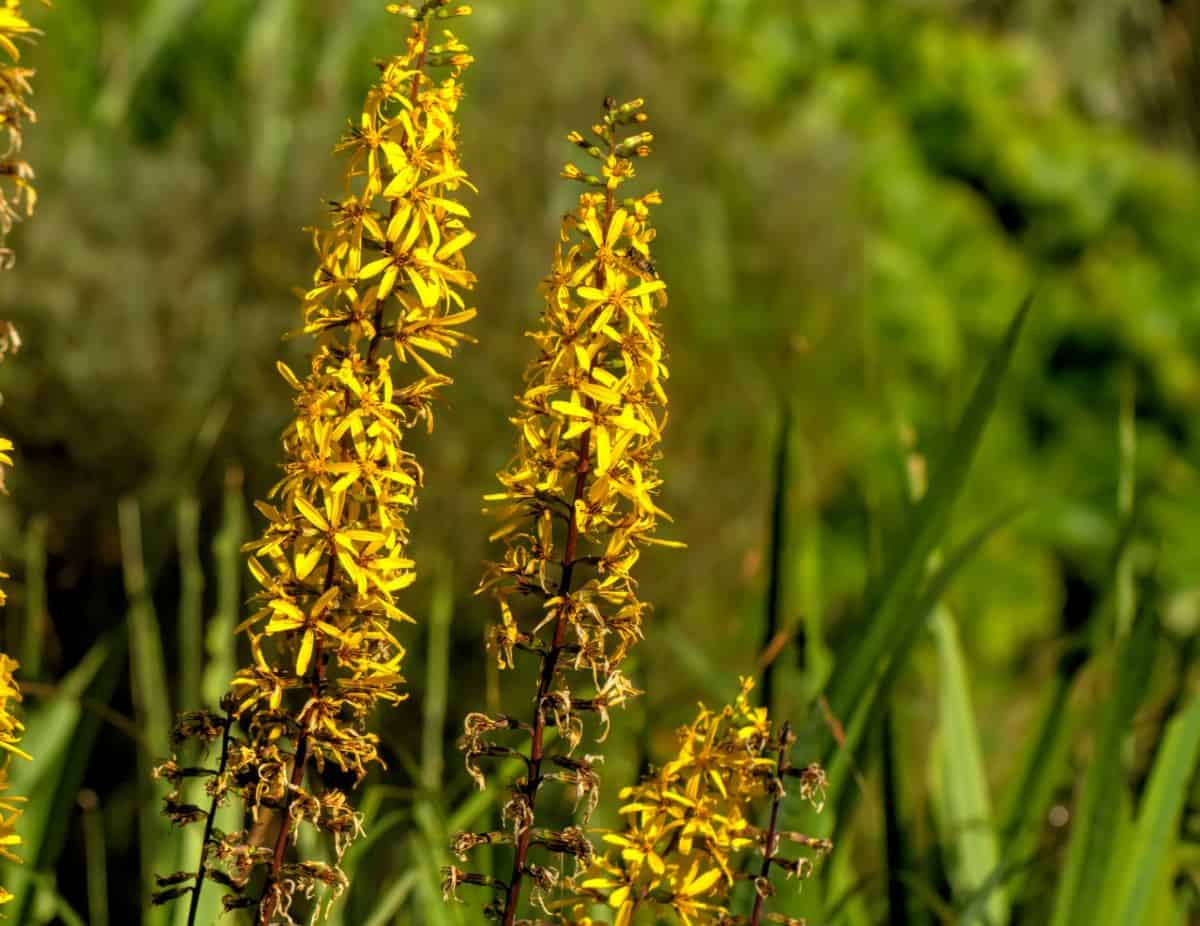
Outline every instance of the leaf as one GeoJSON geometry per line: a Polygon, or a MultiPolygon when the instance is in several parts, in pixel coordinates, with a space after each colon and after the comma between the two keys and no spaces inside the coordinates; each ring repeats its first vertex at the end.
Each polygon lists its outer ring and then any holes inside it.
{"type": "MultiPolygon", "coordinates": [[[[170,824],[159,811],[151,771],[154,758],[170,754],[169,734],[172,721],[169,690],[161,633],[147,579],[143,555],[139,504],[135,497],[127,496],[119,501],[118,512],[123,570],[128,604],[128,626],[130,650],[131,685],[136,719],[143,732],[147,749],[139,752],[137,787],[139,791],[138,828],[142,886],[149,891],[156,869],[170,871],[179,869],[180,840],[174,839],[170,824]]],[[[166,923],[170,911],[157,907],[145,913],[143,923],[166,923]]]]}
{"type": "Polygon", "coordinates": [[[101,724],[99,714],[84,710],[84,703],[108,704],[120,676],[124,660],[124,642],[108,636],[95,643],[82,660],[45,700],[29,711],[24,719],[27,732],[23,744],[36,760],[10,763],[11,794],[29,797],[19,828],[24,840],[22,851],[25,865],[6,867],[6,886],[14,893],[14,900],[3,908],[11,923],[31,922],[40,873],[54,869],[64,844],[76,796],[88,765],[88,760],[101,724]]]}
{"type": "Polygon", "coordinates": [[[1100,918],[1100,906],[1108,883],[1112,876],[1113,847],[1120,828],[1120,808],[1125,786],[1121,752],[1123,743],[1148,683],[1157,643],[1157,621],[1143,600],[1143,612],[1124,641],[1116,661],[1114,688],[1100,725],[1096,747],[1085,777],[1082,794],[1076,803],[1066,865],[1056,896],[1052,926],[1093,926],[1100,918]]]}
{"type": "Polygon", "coordinates": [[[242,471],[236,467],[230,467],[226,474],[221,526],[212,544],[216,578],[216,610],[209,624],[206,641],[207,663],[203,676],[203,696],[205,705],[214,708],[218,705],[236,669],[234,628],[237,624],[243,597],[242,590],[243,564],[239,549],[246,533],[246,507],[242,492],[242,471]]]}
{"type": "Polygon", "coordinates": [[[1186,709],[1171,719],[1139,809],[1132,843],[1128,855],[1130,863],[1120,880],[1114,902],[1107,906],[1115,915],[1108,921],[1114,925],[1151,922],[1153,891],[1167,874],[1171,848],[1175,841],[1181,814],[1200,760],[1200,696],[1196,696],[1186,709]]]}
{"type": "MultiPolygon", "coordinates": [[[[935,613],[932,625],[938,658],[940,719],[934,766],[939,779],[937,793],[944,846],[952,847],[949,871],[954,894],[960,908],[965,907],[973,893],[982,887],[998,864],[999,855],[978,732],[972,706],[966,668],[953,619],[943,607],[935,613]]],[[[1000,924],[1008,921],[1008,902],[1002,890],[993,889],[984,905],[974,908],[984,916],[961,918],[964,925],[972,922],[1000,924]]]]}
{"type": "MultiPolygon", "coordinates": [[[[840,654],[827,698],[835,718],[850,718],[888,665],[896,646],[913,624],[923,622],[927,613],[908,607],[924,575],[929,555],[943,542],[951,510],[960,495],[985,428],[993,412],[1020,335],[1032,304],[1032,294],[1022,304],[990,359],[936,468],[929,490],[914,513],[912,525],[894,555],[867,609],[870,619],[865,638],[853,638],[849,654],[840,654]]],[[[827,739],[826,763],[834,743],[827,739]]]]}

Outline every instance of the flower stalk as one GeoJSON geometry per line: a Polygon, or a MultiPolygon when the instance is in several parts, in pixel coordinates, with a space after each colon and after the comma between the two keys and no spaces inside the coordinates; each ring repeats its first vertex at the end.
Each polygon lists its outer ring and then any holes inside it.
{"type": "MultiPolygon", "coordinates": [[[[33,214],[37,199],[36,191],[32,184],[34,173],[28,162],[19,157],[25,122],[36,122],[36,114],[28,100],[32,93],[31,79],[35,71],[21,65],[20,43],[32,41],[40,33],[26,19],[19,0],[6,0],[0,8],[0,48],[7,57],[0,65],[0,129],[7,138],[7,147],[0,155],[0,269],[11,269],[15,256],[6,242],[14,223],[33,214]]],[[[25,727],[14,714],[12,705],[23,700],[15,675],[19,662],[0,652],[0,754],[0,854],[1,858],[13,863],[22,862],[14,850],[21,846],[23,840],[15,830],[27,798],[7,795],[9,763],[14,756],[29,762],[32,757],[20,747],[25,727]]],[[[21,341],[15,327],[9,321],[0,321],[0,360],[20,349],[21,341]]],[[[5,491],[4,468],[12,465],[13,442],[0,436],[0,492],[5,491]]],[[[15,896],[0,884],[0,905],[10,903],[15,896]]],[[[6,592],[0,587],[0,608],[7,604],[6,592]]],[[[0,571],[0,580],[9,576],[0,571]]]]}
{"type": "Polygon", "coordinates": [[[258,509],[269,521],[261,538],[246,545],[259,608],[237,628],[247,639],[253,660],[232,679],[228,705],[237,726],[223,749],[219,799],[234,793],[245,809],[247,826],[237,833],[217,833],[207,812],[205,852],[191,878],[194,904],[206,877],[232,887],[226,908],[255,907],[258,924],[289,923],[296,896],[332,903],[349,885],[340,858],[363,827],[347,791],[323,779],[330,765],[356,786],[372,765],[383,765],[368,719],[377,705],[402,701],[404,648],[396,634],[398,625],[415,622],[398,604],[398,594],[415,580],[415,563],[407,556],[407,520],[425,474],[403,439],[418,424],[433,429],[433,403],[452,380],[433,365],[469,338],[460,328],[476,315],[463,296],[475,283],[463,253],[476,235],[466,226],[470,211],[456,198],[463,187],[474,189],[460,163],[456,111],[463,93],[459,77],[473,59],[451,31],[435,35],[435,24],[471,12],[446,0],[428,0],[420,6],[390,3],[388,11],[411,21],[406,51],[378,65],[382,75],[366,96],[363,111],[335,150],[346,155],[345,194],[332,204],[330,227],[313,232],[319,267],[302,301],[303,328],[314,341],[307,377],[279,364],[280,373],[294,391],[295,419],[284,435],[284,475],[258,509]],[[289,858],[300,826],[312,826],[333,844],[324,858],[289,858]],[[207,863],[209,850],[222,865],[220,873],[207,863]]]}
{"type": "MultiPolygon", "coordinates": [[[[499,603],[500,621],[490,630],[489,645],[500,669],[514,669],[516,652],[532,654],[538,662],[531,720],[525,724],[505,715],[473,713],[466,718],[462,746],[468,770],[482,789],[487,784],[479,760],[516,754],[526,756],[526,774],[512,784],[501,822],[511,830],[512,866],[507,882],[448,868],[444,893],[454,897],[459,884],[483,885],[497,893],[485,910],[507,926],[517,922],[527,881],[533,906],[546,910],[546,896],[562,878],[556,867],[534,863],[532,849],[552,846],[586,867],[593,847],[578,826],[550,832],[536,826],[538,798],[546,782],[559,782],[572,790],[584,825],[598,798],[600,756],[575,757],[589,714],[600,724],[596,742],[607,736],[611,710],[639,693],[620,669],[630,649],[641,637],[646,604],[638,599],[631,571],[646,544],[681,545],[654,537],[658,519],[667,517],[655,500],[662,482],[657,475],[658,447],[665,418],[667,368],[657,315],[666,304],[666,288],[651,259],[650,208],[662,201],[656,192],[621,199],[621,187],[635,175],[634,159],[648,155],[652,134],[625,129],[646,122],[641,99],[619,104],[609,97],[590,138],[573,131],[567,139],[599,163],[594,174],[568,163],[561,175],[584,186],[576,208],[563,219],[551,275],[542,283],[544,308],[539,329],[531,334],[539,354],[528,370],[514,423],[518,432],[516,457],[498,476],[502,490],[485,498],[497,507],[501,525],[491,536],[506,545],[503,560],[488,564],[478,591],[490,591],[499,603]],[[494,741],[513,732],[528,738],[527,752],[494,741]],[[551,748],[549,727],[557,734],[556,748],[551,748]]],[[[473,834],[461,834],[454,843],[461,857],[471,847],[473,834]]]]}

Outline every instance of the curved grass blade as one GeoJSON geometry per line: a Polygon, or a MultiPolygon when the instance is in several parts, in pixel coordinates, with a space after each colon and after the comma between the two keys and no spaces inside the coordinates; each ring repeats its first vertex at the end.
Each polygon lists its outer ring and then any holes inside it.
{"type": "Polygon", "coordinates": [[[1065,871],[1056,895],[1052,926],[1092,926],[1101,919],[1101,904],[1112,875],[1113,849],[1121,827],[1121,807],[1125,787],[1121,753],[1123,743],[1148,684],[1157,642],[1158,621],[1143,597],[1142,611],[1124,642],[1117,657],[1115,686],[1104,714],[1094,755],[1085,777],[1082,794],[1076,806],[1065,871]]]}
{"type": "MultiPolygon", "coordinates": [[[[940,775],[940,787],[935,789],[943,846],[952,849],[948,867],[954,896],[960,909],[967,907],[971,898],[987,881],[999,863],[999,851],[992,821],[992,813],[977,726],[974,718],[965,663],[954,621],[943,607],[935,613],[932,625],[939,667],[939,707],[941,716],[934,767],[940,775]]],[[[997,926],[1008,921],[1009,906],[1005,892],[994,886],[983,905],[972,905],[975,914],[960,920],[963,925],[988,923],[997,926]]]]}
{"type": "Polygon", "coordinates": [[[10,764],[11,793],[29,797],[21,822],[25,865],[11,868],[6,886],[14,893],[14,900],[4,908],[13,923],[31,922],[40,873],[53,870],[64,843],[70,819],[70,813],[102,722],[99,713],[84,708],[85,701],[108,705],[124,664],[124,640],[106,637],[97,642],[58,687],[54,696],[28,712],[25,721],[27,733],[22,745],[37,761],[10,764]]]}
{"type": "Polygon", "coordinates": [[[1114,913],[1111,924],[1151,922],[1154,889],[1163,881],[1189,787],[1200,765],[1200,696],[1193,698],[1187,709],[1173,718],[1168,725],[1164,742],[1154,766],[1137,818],[1133,840],[1128,856],[1130,863],[1121,880],[1115,900],[1109,907],[1114,913]]]}
{"type": "Polygon", "coordinates": [[[1000,344],[994,350],[952,436],[935,470],[929,489],[914,513],[912,525],[903,543],[898,548],[866,607],[869,620],[865,638],[854,637],[848,652],[841,652],[827,698],[834,717],[849,718],[875,685],[909,626],[923,621],[927,614],[910,607],[925,575],[929,557],[944,541],[950,514],[962,490],[988,420],[992,414],[1032,304],[1031,294],[1017,310],[1000,344]]]}

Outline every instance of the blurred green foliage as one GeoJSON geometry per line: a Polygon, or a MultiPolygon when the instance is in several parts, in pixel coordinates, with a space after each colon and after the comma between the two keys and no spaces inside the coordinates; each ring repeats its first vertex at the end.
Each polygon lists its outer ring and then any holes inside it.
{"type": "MultiPolygon", "coordinates": [[[[1097,793],[1125,795],[1107,833],[1160,845],[1178,878],[1112,873],[1124,910],[1156,910],[1140,922],[1188,922],[1200,909],[1200,798],[1195,779],[1195,644],[1200,617],[1200,427],[1200,171],[1196,99],[1195,4],[1113,0],[1089,4],[763,0],[581,0],[568,4],[481,1],[463,31],[477,58],[463,115],[466,162],[477,185],[478,346],[463,352],[436,437],[413,436],[429,481],[413,526],[422,637],[409,648],[413,699],[381,721],[389,764],[363,795],[371,842],[349,860],[360,884],[337,914],[345,924],[470,923],[472,910],[440,907],[435,879],[449,833],[470,824],[495,796],[472,796],[452,745],[464,710],[498,697],[480,646],[486,607],[469,594],[488,546],[479,502],[513,443],[506,417],[530,347],[524,338],[569,189],[557,179],[567,128],[587,119],[602,95],[646,96],[659,142],[644,179],[664,192],[657,265],[670,284],[671,424],[665,439],[666,502],[688,552],[647,556],[643,596],[657,605],[637,667],[646,697],[616,720],[599,823],[612,825],[617,784],[663,756],[697,697],[721,703],[759,663],[768,629],[786,642],[773,664],[776,709],[827,738],[833,723],[814,700],[868,634],[871,597],[909,532],[973,386],[1021,298],[1036,288],[1035,308],[949,526],[935,537],[944,557],[981,525],[1018,505],[964,562],[868,729],[834,814],[839,850],[802,900],[813,923],[996,922],[1044,923],[1085,859],[1066,822],[1097,793]],[[1112,654],[1133,620],[1134,578],[1152,572],[1164,629],[1143,694],[1112,654]],[[1107,696],[1125,683],[1127,716],[1100,724],[1107,696]],[[959,832],[992,807],[996,839],[959,832]],[[999,893],[970,893],[1000,859],[999,893]]],[[[337,175],[328,153],[371,76],[369,61],[402,41],[378,0],[56,0],[35,54],[38,122],[27,142],[43,196],[37,217],[16,232],[17,270],[0,277],[0,299],[27,347],[0,371],[4,425],[20,452],[0,526],[4,562],[21,563],[6,623],[8,649],[37,657],[28,700],[35,841],[24,921],[139,922],[148,890],[133,873],[172,860],[179,847],[152,833],[143,768],[165,737],[156,715],[188,707],[198,682],[210,702],[234,658],[226,641],[241,594],[236,541],[252,529],[243,507],[271,485],[290,394],[273,369],[313,266],[308,236],[337,175]],[[196,664],[196,613],[204,615],[205,663],[196,664]]]]}

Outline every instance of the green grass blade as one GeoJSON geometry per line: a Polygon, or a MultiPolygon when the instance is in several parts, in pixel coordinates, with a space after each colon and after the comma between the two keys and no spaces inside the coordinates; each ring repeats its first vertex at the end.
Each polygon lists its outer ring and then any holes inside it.
{"type": "Polygon", "coordinates": [[[931,615],[955,578],[978,554],[990,539],[1025,509],[1015,506],[1001,513],[978,528],[948,554],[925,582],[920,594],[906,611],[902,635],[893,650],[886,668],[878,682],[856,706],[847,723],[837,750],[829,761],[829,791],[835,801],[848,781],[853,764],[857,761],[863,736],[880,705],[887,703],[931,615]]]}
{"type": "Polygon", "coordinates": [[[82,826],[86,872],[89,926],[109,926],[108,875],[106,840],[103,815],[98,795],[90,789],[84,789],[80,794],[78,802],[82,812],[82,826]]]}
{"type": "Polygon", "coordinates": [[[24,716],[27,733],[21,746],[35,758],[32,762],[11,762],[10,767],[11,794],[30,798],[18,827],[24,842],[21,851],[25,864],[8,870],[6,884],[15,896],[4,912],[15,923],[31,922],[40,874],[52,871],[63,846],[70,819],[70,813],[100,727],[100,715],[84,709],[84,701],[108,704],[123,667],[123,645],[109,637],[95,643],[81,662],[62,680],[54,694],[24,716]]]}
{"type": "MultiPolygon", "coordinates": [[[[951,850],[952,857],[948,863],[954,896],[960,908],[983,886],[999,862],[999,851],[992,821],[991,805],[981,748],[971,700],[966,668],[955,624],[946,609],[937,609],[932,624],[939,669],[939,699],[940,721],[934,766],[941,779],[937,790],[943,845],[951,850]]],[[[993,888],[976,918],[962,917],[963,926],[973,923],[1004,924],[1008,918],[1008,902],[1003,890],[993,888]]]]}
{"type": "Polygon", "coordinates": [[[180,680],[179,703],[185,709],[197,709],[201,704],[201,676],[203,669],[203,613],[204,574],[199,551],[199,503],[195,497],[189,495],[180,499],[177,516],[177,540],[179,552],[180,590],[178,619],[179,629],[179,660],[180,680]]]}
{"type": "MultiPolygon", "coordinates": [[[[761,653],[768,653],[775,649],[777,636],[784,632],[783,617],[785,590],[785,563],[790,461],[789,455],[792,427],[792,414],[790,405],[785,397],[782,403],[777,446],[775,452],[769,547],[769,568],[765,607],[765,618],[761,653]]],[[[761,702],[770,710],[776,709],[775,683],[778,660],[777,656],[769,660],[761,672],[761,702]]]]}
{"type": "Polygon", "coordinates": [[[442,560],[435,574],[433,594],[429,615],[425,689],[423,700],[423,724],[421,769],[422,785],[428,794],[437,794],[441,792],[444,767],[443,746],[449,692],[450,636],[454,603],[453,574],[448,560],[442,560]]]}
{"type": "Polygon", "coordinates": [[[1033,299],[1028,297],[1014,316],[1001,343],[994,350],[932,477],[930,488],[915,511],[908,535],[893,557],[867,607],[870,622],[864,639],[854,639],[848,651],[840,654],[827,697],[835,718],[848,718],[871,690],[909,624],[924,621],[926,614],[909,608],[924,575],[929,557],[944,540],[950,513],[962,490],[987,422],[995,407],[1033,299]]]}
{"type": "MultiPolygon", "coordinates": [[[[134,496],[120,500],[118,509],[124,579],[129,603],[128,621],[130,645],[131,686],[136,717],[149,750],[139,754],[137,787],[140,795],[138,821],[142,889],[148,896],[155,872],[171,872],[179,869],[181,842],[175,838],[168,821],[159,813],[157,787],[151,776],[154,761],[170,754],[169,733],[172,721],[169,692],[161,634],[146,576],[142,546],[139,504],[134,496]]],[[[143,923],[155,926],[168,922],[171,911],[163,907],[145,910],[143,923]]]]}
{"type": "Polygon", "coordinates": [[[234,633],[243,599],[242,579],[245,568],[240,549],[247,532],[247,517],[243,489],[243,478],[241,468],[231,467],[226,474],[221,526],[213,542],[217,610],[209,624],[206,643],[207,663],[203,676],[203,703],[212,709],[218,706],[236,670],[236,643],[234,633]]]}
{"type": "Polygon", "coordinates": [[[417,876],[415,872],[410,870],[400,877],[381,896],[369,919],[362,926],[387,926],[396,915],[415,886],[417,881],[417,876]]]}
{"type": "Polygon", "coordinates": [[[1154,890],[1163,879],[1190,784],[1200,764],[1200,697],[1194,697],[1187,709],[1170,720],[1162,747],[1156,760],[1138,813],[1133,840],[1128,856],[1130,863],[1121,880],[1115,902],[1108,907],[1116,913],[1110,921],[1113,925],[1149,922],[1154,890]]]}
{"type": "Polygon", "coordinates": [[[884,816],[888,914],[887,923],[891,926],[914,926],[918,922],[909,895],[909,880],[916,872],[917,868],[910,831],[911,824],[906,811],[905,767],[898,738],[898,727],[894,712],[889,705],[883,718],[880,755],[882,768],[881,783],[884,816]]]}
{"type": "Polygon", "coordinates": [[[1112,873],[1110,864],[1121,824],[1121,805],[1125,787],[1121,753],[1123,743],[1148,683],[1156,649],[1158,624],[1154,615],[1144,608],[1124,642],[1116,662],[1114,688],[1100,726],[1096,748],[1084,781],[1082,794],[1073,812],[1074,826],[1070,838],[1066,867],[1057,891],[1052,926],[1093,926],[1100,918],[1100,906],[1112,873]]]}
{"type": "Polygon", "coordinates": [[[123,45],[128,54],[117,63],[115,72],[104,89],[97,103],[97,117],[110,128],[122,122],[138,84],[179,31],[187,26],[201,6],[201,0],[153,0],[146,8],[131,36],[123,45]]]}
{"type": "Polygon", "coordinates": [[[42,675],[43,648],[48,626],[48,614],[46,584],[46,547],[48,520],[44,515],[33,517],[26,531],[24,548],[26,601],[24,634],[22,638],[21,663],[21,675],[26,678],[36,678],[42,675]]]}
{"type": "MultiPolygon", "coordinates": [[[[966,538],[942,560],[906,613],[904,638],[900,640],[882,677],[857,706],[837,736],[832,736],[825,760],[828,777],[828,800],[825,812],[818,815],[806,810],[796,801],[784,805],[785,828],[840,840],[851,819],[850,809],[853,803],[848,789],[856,787],[855,779],[865,758],[863,748],[867,732],[878,715],[879,705],[886,705],[931,614],[956,576],[978,553],[993,535],[1025,509],[1015,506],[991,519],[966,538]]],[[[785,899],[776,904],[776,910],[794,916],[817,916],[820,912],[820,900],[814,898],[823,886],[821,879],[807,887],[801,898],[794,901],[785,899]]]]}

